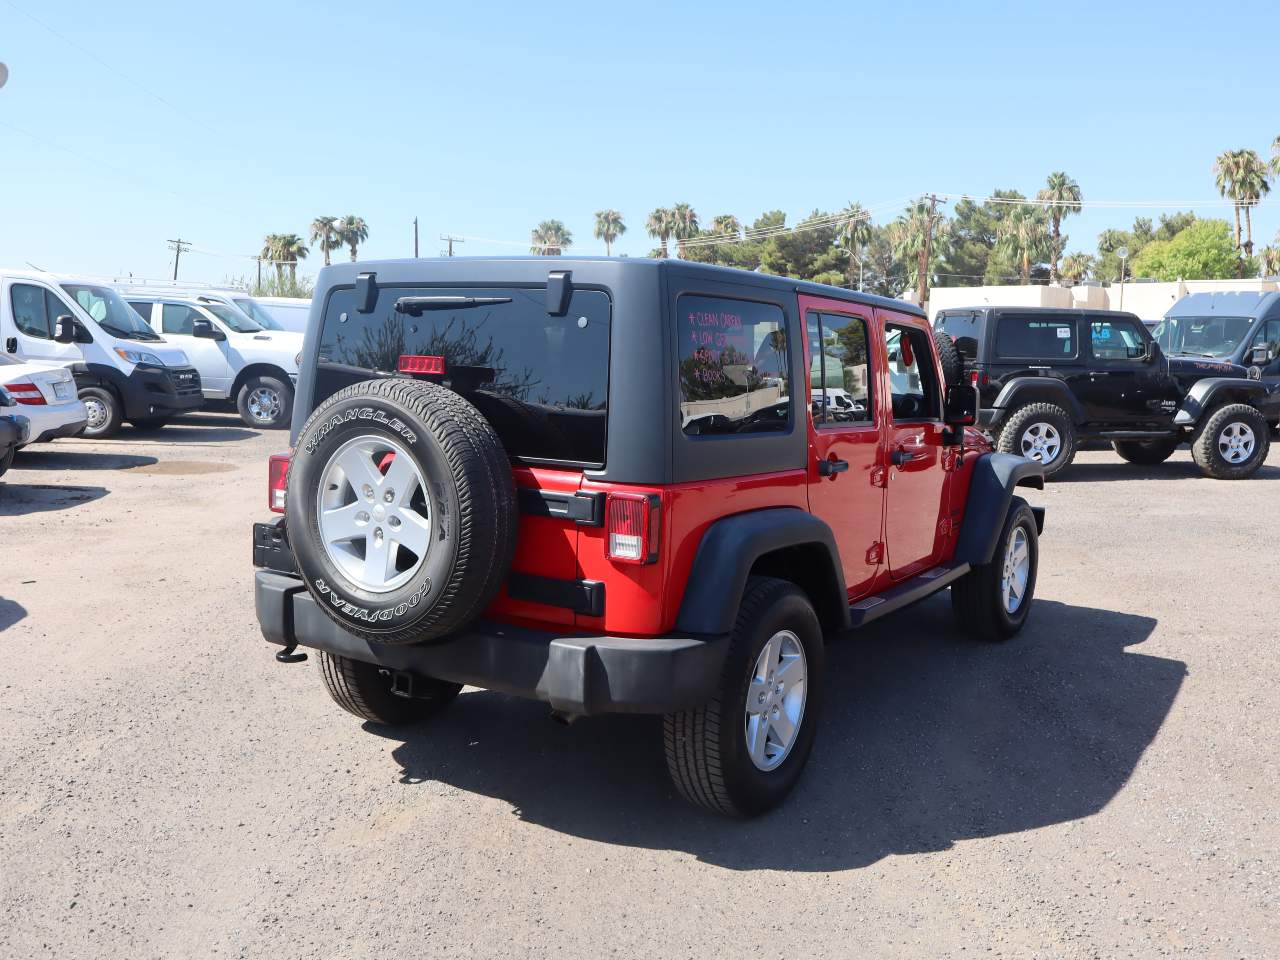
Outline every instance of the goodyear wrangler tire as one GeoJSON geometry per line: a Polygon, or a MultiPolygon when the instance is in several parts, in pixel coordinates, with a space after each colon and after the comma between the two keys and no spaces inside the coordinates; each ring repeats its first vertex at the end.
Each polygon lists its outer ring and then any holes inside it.
{"type": "Polygon", "coordinates": [[[312,414],[300,432],[287,477],[286,516],[297,567],[317,605],[343,629],[366,640],[386,644],[405,644],[442,638],[471,622],[493,598],[508,572],[515,543],[517,512],[514,485],[508,458],[492,427],[468,401],[439,385],[397,378],[361,381],[333,395],[312,414]]]}

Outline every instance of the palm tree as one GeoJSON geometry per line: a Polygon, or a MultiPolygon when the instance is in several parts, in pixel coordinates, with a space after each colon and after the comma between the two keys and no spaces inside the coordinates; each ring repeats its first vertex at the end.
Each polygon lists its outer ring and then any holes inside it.
{"type": "Polygon", "coordinates": [[[1064,245],[1060,228],[1062,220],[1067,216],[1078,212],[1081,208],[1082,197],[1079,184],[1063,172],[1059,171],[1049,174],[1045,187],[1037,193],[1037,199],[1045,202],[1045,209],[1048,215],[1051,229],[1050,233],[1052,245],[1050,251],[1050,282],[1056,284],[1059,280],[1058,262],[1064,245]]]}
{"type": "Polygon", "coordinates": [[[561,221],[553,219],[542,221],[531,233],[531,247],[530,252],[535,255],[546,256],[561,256],[564,249],[572,245],[572,236],[570,232],[561,221]]]}
{"type": "Polygon", "coordinates": [[[1213,168],[1217,188],[1223,197],[1236,201],[1233,205],[1235,217],[1235,245],[1238,250],[1241,246],[1241,225],[1238,180],[1243,150],[1224,151],[1216,158],[1213,168]]]}
{"type": "Polygon", "coordinates": [[[305,258],[309,251],[302,238],[295,234],[270,234],[265,239],[261,255],[262,259],[274,262],[278,279],[283,280],[284,267],[288,266],[291,279],[296,280],[296,266],[298,261],[305,258]]]}
{"type": "Polygon", "coordinates": [[[736,238],[740,236],[742,228],[741,223],[736,216],[726,214],[714,217],[711,225],[712,233],[717,235],[736,238]]]}
{"type": "Polygon", "coordinates": [[[660,242],[660,256],[664,258],[668,257],[668,240],[671,236],[673,231],[673,214],[670,209],[660,207],[651,212],[646,223],[646,229],[649,235],[657,238],[660,242]]]}
{"type": "Polygon", "coordinates": [[[861,281],[863,253],[874,237],[874,228],[867,212],[860,203],[852,202],[841,212],[842,219],[838,222],[837,237],[849,258],[849,280],[851,288],[854,282],[853,275],[855,261],[859,268],[858,290],[862,289],[861,281]]]}
{"type": "Polygon", "coordinates": [[[1078,283],[1087,278],[1094,265],[1094,258],[1085,252],[1076,252],[1064,256],[1062,263],[1062,273],[1064,277],[1074,283],[1078,283]]]}
{"type": "Polygon", "coordinates": [[[696,213],[688,203],[678,203],[671,210],[671,234],[677,239],[677,256],[683,256],[685,241],[698,235],[700,227],[696,213]]]}
{"type": "Polygon", "coordinates": [[[931,203],[921,200],[906,209],[889,227],[889,239],[895,257],[903,263],[908,280],[914,280],[919,301],[922,306],[927,297],[928,284],[933,265],[940,258],[941,242],[950,234],[950,222],[938,214],[931,203]]]}
{"type": "Polygon", "coordinates": [[[606,255],[611,257],[611,245],[618,237],[626,232],[626,227],[621,214],[617,210],[607,209],[595,213],[595,237],[604,241],[606,245],[606,255]]]}
{"type": "Polygon", "coordinates": [[[334,250],[340,249],[343,243],[338,233],[340,223],[336,217],[318,217],[313,220],[310,226],[310,240],[319,246],[323,253],[325,266],[329,266],[331,262],[330,253],[334,250]]]}
{"type": "Polygon", "coordinates": [[[1270,177],[1268,168],[1256,151],[1243,149],[1240,154],[1237,172],[1237,186],[1239,193],[1239,203],[1243,208],[1245,216],[1245,230],[1244,253],[1246,259],[1252,257],[1253,251],[1251,216],[1251,208],[1258,203],[1270,190],[1270,177]]]}
{"type": "Polygon", "coordinates": [[[1270,163],[1272,170],[1280,175],[1280,136],[1277,136],[1271,146],[1272,157],[1270,163]]]}
{"type": "Polygon", "coordinates": [[[336,230],[340,243],[349,246],[351,262],[356,262],[358,245],[366,240],[368,236],[368,230],[366,222],[360,216],[348,215],[338,219],[336,230]]]}
{"type": "Polygon", "coordinates": [[[997,250],[1020,263],[1022,285],[1028,285],[1031,280],[1031,270],[1034,263],[1046,258],[1052,244],[1048,223],[1048,216],[1044,208],[1028,204],[1017,204],[1009,209],[997,232],[997,250]]]}
{"type": "MultiPolygon", "coordinates": [[[[1260,252],[1260,257],[1263,276],[1270,277],[1280,276],[1280,246],[1269,246],[1264,248],[1260,252]]],[[[1280,242],[1280,236],[1276,239],[1280,242]]]]}

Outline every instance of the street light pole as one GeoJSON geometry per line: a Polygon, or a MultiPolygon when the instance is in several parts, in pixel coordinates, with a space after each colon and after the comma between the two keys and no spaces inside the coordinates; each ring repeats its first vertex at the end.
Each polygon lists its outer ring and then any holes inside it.
{"type": "Polygon", "coordinates": [[[1120,281],[1120,293],[1118,309],[1123,310],[1124,290],[1127,258],[1129,254],[1128,248],[1122,246],[1116,252],[1119,257],[1121,262],[1120,281]]]}

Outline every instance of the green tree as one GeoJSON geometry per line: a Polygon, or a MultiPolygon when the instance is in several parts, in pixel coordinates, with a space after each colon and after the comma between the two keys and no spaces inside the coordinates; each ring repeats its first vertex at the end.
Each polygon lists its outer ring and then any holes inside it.
{"type": "Polygon", "coordinates": [[[1161,214],[1159,225],[1155,232],[1154,240],[1170,240],[1197,220],[1195,212],[1186,212],[1176,212],[1172,214],[1161,214]]]}
{"type": "Polygon", "coordinates": [[[1217,279],[1229,278],[1237,272],[1238,259],[1229,224],[1225,220],[1207,219],[1196,221],[1169,240],[1155,240],[1145,245],[1132,262],[1132,274],[1136,277],[1148,277],[1163,281],[1217,279]]]}
{"type": "Polygon", "coordinates": [[[1019,264],[1022,285],[1030,284],[1033,265],[1047,258],[1053,245],[1049,229],[1049,218],[1044,208],[1030,204],[1012,205],[1000,227],[996,247],[1019,264]]]}
{"type": "Polygon", "coordinates": [[[305,258],[309,251],[302,238],[295,234],[270,234],[265,239],[261,255],[263,259],[274,263],[278,280],[283,283],[284,275],[284,268],[288,267],[290,280],[296,282],[296,268],[298,261],[305,258]]]}
{"type": "Polygon", "coordinates": [[[595,237],[604,241],[606,245],[606,255],[611,257],[611,245],[617,238],[626,232],[626,227],[621,214],[617,210],[607,209],[595,213],[595,237]]]}
{"type": "Polygon", "coordinates": [[[1064,256],[1062,263],[1062,275],[1073,283],[1078,283],[1088,278],[1094,266],[1093,256],[1083,252],[1075,252],[1064,256]]]}
{"type": "MultiPolygon", "coordinates": [[[[873,238],[874,228],[869,214],[861,204],[852,201],[841,212],[842,219],[837,230],[837,239],[848,257],[848,271],[849,287],[854,288],[854,269],[856,264],[859,269],[859,279],[862,280],[864,254],[867,247],[873,238]]],[[[857,289],[862,288],[860,281],[857,289]]]]}
{"type": "Polygon", "coordinates": [[[1251,210],[1270,191],[1270,171],[1256,151],[1244,149],[1241,153],[1237,170],[1237,186],[1240,196],[1239,200],[1245,214],[1245,231],[1244,252],[1246,259],[1251,258],[1253,253],[1251,210]]]}
{"type": "Polygon", "coordinates": [[[358,246],[368,238],[369,231],[366,223],[363,218],[352,215],[348,215],[339,219],[337,230],[341,243],[349,247],[351,262],[356,262],[358,253],[358,246]]]}
{"type": "Polygon", "coordinates": [[[1270,166],[1275,173],[1280,174],[1280,136],[1277,136],[1271,144],[1271,150],[1272,156],[1270,162],[1270,166]]]}
{"type": "Polygon", "coordinates": [[[671,209],[660,207],[651,212],[646,223],[646,230],[649,235],[659,240],[660,244],[660,258],[668,257],[668,243],[673,231],[673,217],[671,209]]]}
{"type": "Polygon", "coordinates": [[[1262,274],[1267,277],[1273,277],[1280,276],[1280,246],[1267,246],[1260,251],[1259,258],[1262,270],[1262,274]]]}
{"type": "Polygon", "coordinates": [[[531,233],[531,253],[540,256],[560,256],[566,248],[572,245],[572,234],[559,219],[543,220],[531,233]]]}
{"type": "Polygon", "coordinates": [[[996,189],[992,194],[993,199],[978,203],[970,199],[963,199],[955,203],[948,254],[945,271],[953,276],[939,278],[941,285],[972,285],[976,283],[997,284],[1004,282],[1016,268],[1003,254],[995,250],[1000,225],[1012,206],[999,200],[1022,200],[1026,197],[1016,190],[996,189]]]}
{"type": "Polygon", "coordinates": [[[711,234],[733,237],[741,236],[742,224],[735,215],[723,214],[712,219],[711,234]]]}
{"type": "Polygon", "coordinates": [[[919,301],[922,305],[927,298],[927,291],[932,275],[947,253],[946,241],[950,231],[950,223],[924,199],[909,206],[889,227],[889,239],[895,254],[903,263],[907,278],[915,287],[919,301]]]}
{"type": "Polygon", "coordinates": [[[677,240],[677,256],[683,257],[686,241],[699,235],[700,229],[697,215],[689,203],[678,203],[670,209],[671,219],[671,235],[677,240]]]}
{"type": "Polygon", "coordinates": [[[1058,263],[1067,239],[1061,236],[1061,222],[1066,216],[1080,212],[1082,197],[1079,184],[1064,172],[1058,171],[1050,174],[1047,179],[1046,186],[1038,192],[1037,199],[1044,202],[1044,208],[1049,219],[1050,229],[1050,248],[1049,252],[1050,282],[1057,283],[1059,279],[1058,263]]]}
{"type": "Polygon", "coordinates": [[[331,252],[340,248],[343,244],[338,232],[340,224],[337,217],[315,217],[310,226],[310,240],[319,247],[324,256],[324,265],[328,267],[331,263],[331,252]]]}

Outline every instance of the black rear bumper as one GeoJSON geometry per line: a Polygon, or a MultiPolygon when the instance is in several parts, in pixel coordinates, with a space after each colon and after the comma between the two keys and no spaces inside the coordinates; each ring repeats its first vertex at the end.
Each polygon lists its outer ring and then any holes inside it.
{"type": "Polygon", "coordinates": [[[256,612],[265,640],[281,646],[301,645],[423,677],[432,677],[543,701],[558,711],[584,715],[616,712],[661,714],[705,703],[717,687],[728,645],[728,637],[623,638],[594,635],[563,635],[488,621],[477,621],[465,632],[435,643],[420,645],[386,645],[370,643],[344,631],[318,608],[299,577],[262,569],[256,572],[255,593],[256,612]]]}

